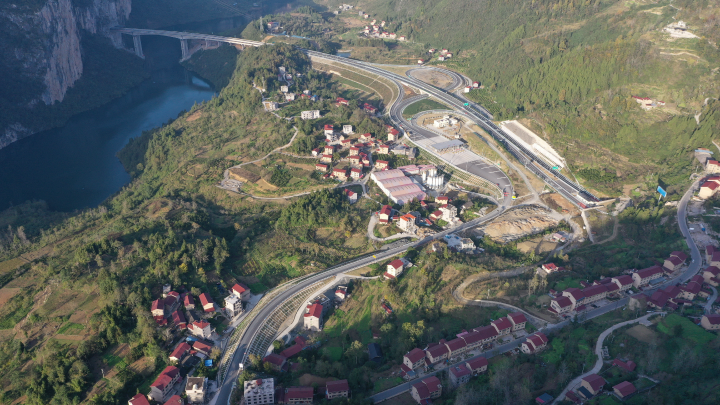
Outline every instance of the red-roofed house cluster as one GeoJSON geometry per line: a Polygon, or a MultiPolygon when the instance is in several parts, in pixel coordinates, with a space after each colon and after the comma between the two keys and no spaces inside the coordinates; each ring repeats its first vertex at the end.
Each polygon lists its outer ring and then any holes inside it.
{"type": "MultiPolygon", "coordinates": [[[[437,364],[449,362],[453,359],[475,350],[488,350],[497,339],[507,336],[519,331],[524,331],[527,319],[523,313],[515,312],[492,322],[489,326],[480,327],[458,334],[456,338],[449,341],[442,340],[438,343],[429,344],[424,350],[416,348],[404,355],[401,375],[406,379],[416,378],[416,370],[421,369],[427,370],[437,364]]],[[[480,367],[473,367],[477,364],[466,365],[472,374],[477,374],[480,367]]],[[[485,371],[487,364],[485,359],[485,368],[479,372],[485,371]]]]}
{"type": "Polygon", "coordinates": [[[598,280],[584,289],[580,289],[572,287],[565,290],[558,296],[551,300],[548,310],[557,315],[565,315],[577,311],[583,310],[586,306],[603,299],[610,295],[617,295],[630,289],[633,285],[633,277],[625,274],[620,276],[598,280]]]}

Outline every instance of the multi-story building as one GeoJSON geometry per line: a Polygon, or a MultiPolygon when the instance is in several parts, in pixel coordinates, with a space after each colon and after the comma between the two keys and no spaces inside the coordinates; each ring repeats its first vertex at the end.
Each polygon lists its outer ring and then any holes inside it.
{"type": "Polygon", "coordinates": [[[321,118],[321,115],[319,110],[310,110],[306,111],[302,111],[301,114],[301,119],[305,120],[321,118]]]}
{"type": "Polygon", "coordinates": [[[165,368],[151,385],[148,397],[155,401],[162,402],[166,402],[173,387],[181,378],[179,369],[173,366],[169,366],[165,368]]]}
{"type": "Polygon", "coordinates": [[[330,400],[336,398],[345,397],[346,399],[349,395],[349,386],[347,380],[338,380],[336,381],[330,381],[326,383],[325,397],[330,400]]]}
{"type": "Polygon", "coordinates": [[[283,396],[282,403],[287,404],[308,404],[308,405],[313,403],[313,395],[314,391],[312,387],[289,387],[284,390],[283,396]]]}
{"type": "Polygon", "coordinates": [[[243,312],[243,308],[241,298],[234,294],[232,294],[225,298],[225,308],[228,313],[231,317],[235,317],[243,312]]]}
{"type": "Polygon", "coordinates": [[[633,284],[633,280],[631,276],[627,275],[623,275],[615,277],[611,279],[613,283],[617,285],[619,287],[619,291],[622,292],[629,290],[632,286],[633,284]]]}
{"type": "Polygon", "coordinates": [[[484,357],[479,357],[474,359],[466,361],[465,366],[470,370],[473,375],[477,375],[481,373],[486,372],[488,367],[488,360],[484,357]]]}
{"type": "Polygon", "coordinates": [[[244,397],[246,405],[254,405],[275,404],[275,395],[274,378],[267,378],[265,379],[259,379],[247,381],[244,382],[244,397]]]}
{"type": "Polygon", "coordinates": [[[213,330],[210,324],[206,321],[200,320],[201,321],[196,321],[188,325],[188,331],[195,336],[205,339],[210,339],[212,335],[213,330]]]}
{"type": "Polygon", "coordinates": [[[432,400],[441,396],[442,392],[442,386],[440,380],[434,376],[430,376],[411,386],[411,396],[420,404],[425,404],[432,400]]]}
{"type": "Polygon", "coordinates": [[[512,330],[513,332],[519,330],[525,329],[525,326],[527,322],[527,318],[525,316],[522,312],[515,312],[507,315],[507,317],[513,325],[512,330]]]}
{"type": "Polygon", "coordinates": [[[185,393],[189,404],[204,404],[206,392],[207,392],[208,378],[206,377],[188,377],[185,387],[185,393]]]}
{"type": "Polygon", "coordinates": [[[405,264],[402,260],[396,259],[387,265],[387,269],[384,275],[385,279],[392,279],[396,278],[400,276],[404,270],[405,264]]]}
{"type": "Polygon", "coordinates": [[[638,288],[649,284],[651,281],[661,277],[663,273],[662,267],[656,265],[645,269],[640,270],[632,274],[633,284],[636,288],[638,288]]]}
{"type": "Polygon", "coordinates": [[[425,362],[426,355],[424,351],[418,348],[414,348],[414,349],[407,353],[403,357],[403,364],[409,368],[414,370],[424,366],[425,362]]]}
{"type": "Polygon", "coordinates": [[[510,320],[506,317],[502,317],[490,323],[495,328],[498,333],[498,336],[502,336],[510,334],[512,330],[513,326],[510,320]]]}
{"type": "Polygon", "coordinates": [[[240,301],[246,302],[250,300],[251,296],[251,292],[250,288],[245,285],[241,283],[236,283],[231,289],[232,294],[233,294],[237,296],[242,300],[240,301]]]}
{"type": "Polygon", "coordinates": [[[304,327],[312,331],[318,331],[322,330],[323,318],[323,306],[318,303],[310,305],[306,308],[306,312],[304,316],[304,327]]]}
{"type": "Polygon", "coordinates": [[[450,367],[450,371],[449,375],[451,384],[455,387],[457,387],[468,382],[472,374],[468,368],[463,364],[458,365],[450,367]]]}
{"type": "Polygon", "coordinates": [[[525,339],[527,340],[521,344],[521,351],[527,354],[532,354],[542,350],[546,348],[548,343],[548,339],[544,334],[540,332],[536,332],[525,339]]]}

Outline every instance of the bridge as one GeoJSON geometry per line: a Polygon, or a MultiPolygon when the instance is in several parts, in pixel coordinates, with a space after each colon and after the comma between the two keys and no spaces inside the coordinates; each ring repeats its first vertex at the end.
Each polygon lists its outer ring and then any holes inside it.
{"type": "Polygon", "coordinates": [[[122,34],[132,35],[133,39],[134,51],[139,58],[144,58],[141,40],[141,36],[153,35],[171,37],[179,39],[181,44],[182,57],[181,61],[187,60],[198,48],[207,49],[216,47],[221,43],[227,43],[243,47],[248,46],[258,47],[267,44],[262,42],[248,40],[237,38],[205,34],[160,30],[131,28],[115,27],[110,30],[122,34]],[[188,45],[190,40],[200,41],[200,46],[193,49],[188,45]]]}

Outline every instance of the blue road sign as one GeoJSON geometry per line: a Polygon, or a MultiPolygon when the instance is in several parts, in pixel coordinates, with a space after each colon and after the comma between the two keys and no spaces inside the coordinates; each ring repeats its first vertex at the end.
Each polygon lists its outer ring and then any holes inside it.
{"type": "Polygon", "coordinates": [[[657,187],[657,192],[663,197],[667,197],[667,192],[660,186],[657,187]]]}

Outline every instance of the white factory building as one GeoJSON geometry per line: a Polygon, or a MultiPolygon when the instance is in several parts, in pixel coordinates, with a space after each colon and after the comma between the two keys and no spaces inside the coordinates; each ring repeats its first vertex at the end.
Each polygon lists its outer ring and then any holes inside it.
{"type": "Polygon", "coordinates": [[[500,123],[503,131],[515,140],[529,150],[534,151],[549,163],[562,169],[566,166],[565,160],[543,139],[517,121],[505,121],[500,123]]]}
{"type": "Polygon", "coordinates": [[[425,199],[426,194],[420,185],[416,183],[413,179],[406,177],[404,172],[398,169],[394,169],[370,173],[371,177],[385,194],[394,202],[402,205],[415,199],[420,200],[425,199]]]}

